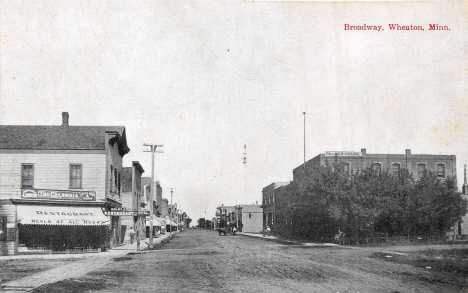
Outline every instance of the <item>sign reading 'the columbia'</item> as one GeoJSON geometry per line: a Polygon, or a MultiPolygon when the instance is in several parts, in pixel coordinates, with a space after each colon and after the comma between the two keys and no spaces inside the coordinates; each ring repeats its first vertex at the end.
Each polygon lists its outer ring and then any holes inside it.
{"type": "Polygon", "coordinates": [[[70,200],[91,201],[96,201],[96,191],[81,191],[59,190],[33,189],[22,189],[22,198],[31,199],[43,199],[66,200],[70,200]]]}

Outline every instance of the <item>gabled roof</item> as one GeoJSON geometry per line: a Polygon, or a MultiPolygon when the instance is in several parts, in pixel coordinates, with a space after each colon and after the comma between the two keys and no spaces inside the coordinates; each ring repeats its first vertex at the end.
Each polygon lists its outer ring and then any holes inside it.
{"type": "Polygon", "coordinates": [[[30,126],[8,125],[0,125],[0,149],[27,150],[104,150],[107,143],[119,143],[119,150],[122,156],[129,152],[126,139],[125,126],[30,126]],[[110,141],[106,142],[105,137],[106,132],[117,134],[110,141]]]}

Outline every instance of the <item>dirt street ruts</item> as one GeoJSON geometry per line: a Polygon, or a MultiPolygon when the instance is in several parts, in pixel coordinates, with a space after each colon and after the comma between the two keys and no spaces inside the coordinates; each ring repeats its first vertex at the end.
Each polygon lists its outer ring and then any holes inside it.
{"type": "Polygon", "coordinates": [[[244,236],[219,236],[215,231],[195,230],[191,229],[177,235],[167,244],[156,250],[126,256],[115,259],[99,269],[91,272],[81,278],[67,280],[37,288],[33,292],[321,292],[358,292],[362,293],[387,292],[466,292],[467,288],[463,288],[457,277],[449,274],[434,272],[408,265],[388,262],[368,257],[376,251],[366,249],[339,247],[302,247],[291,245],[285,245],[244,236]]]}

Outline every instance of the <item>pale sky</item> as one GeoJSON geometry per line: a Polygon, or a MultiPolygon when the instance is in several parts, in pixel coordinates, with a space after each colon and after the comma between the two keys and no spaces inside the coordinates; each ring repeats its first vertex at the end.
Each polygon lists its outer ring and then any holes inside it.
{"type": "Polygon", "coordinates": [[[145,176],[151,176],[151,154],[143,152],[143,142],[164,143],[164,153],[156,154],[156,175],[163,187],[163,197],[170,198],[170,188],[174,188],[174,201],[195,221],[201,216],[214,217],[216,206],[261,202],[261,189],[274,181],[292,181],[292,170],[303,162],[303,112],[307,112],[306,125],[306,154],[307,160],[325,151],[358,151],[365,147],[368,153],[404,153],[408,147],[415,154],[422,153],[456,155],[459,183],[463,181],[463,166],[468,160],[468,1],[415,2],[312,2],[174,1],[1,1],[0,6],[0,110],[0,123],[19,125],[61,125],[61,111],[69,111],[71,125],[124,125],[131,153],[124,157],[124,165],[129,166],[134,159],[145,167],[145,176]],[[422,25],[426,31],[389,31],[388,23],[422,25]],[[345,23],[353,25],[383,25],[384,31],[344,31],[345,23]],[[451,31],[428,31],[428,24],[448,25],[451,31]],[[247,165],[242,164],[243,145],[247,145],[247,165]]]}

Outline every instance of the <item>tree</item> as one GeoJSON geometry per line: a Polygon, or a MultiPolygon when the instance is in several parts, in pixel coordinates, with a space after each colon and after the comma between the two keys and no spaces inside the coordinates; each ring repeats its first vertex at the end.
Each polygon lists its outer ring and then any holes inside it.
{"type": "Polygon", "coordinates": [[[185,222],[187,228],[188,226],[189,228],[191,221],[192,223],[192,219],[190,217],[188,217],[186,218],[185,219],[186,224],[185,222]]]}
{"type": "Polygon", "coordinates": [[[443,235],[466,213],[467,205],[457,190],[456,180],[449,178],[442,181],[438,179],[436,175],[426,172],[418,181],[414,180],[411,174],[404,170],[398,176],[385,172],[376,172],[369,169],[351,175],[344,171],[341,164],[336,159],[334,163],[306,169],[300,174],[299,179],[288,186],[282,201],[278,206],[277,217],[277,233],[283,236],[329,241],[338,230],[344,231],[347,237],[351,237],[357,242],[360,238],[377,234],[394,235],[443,235]]]}

